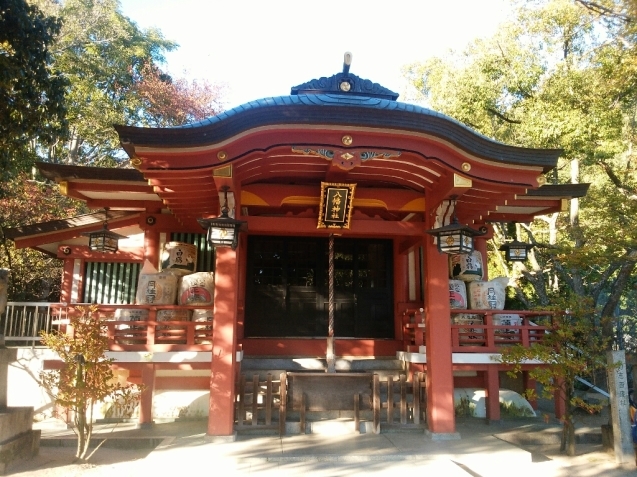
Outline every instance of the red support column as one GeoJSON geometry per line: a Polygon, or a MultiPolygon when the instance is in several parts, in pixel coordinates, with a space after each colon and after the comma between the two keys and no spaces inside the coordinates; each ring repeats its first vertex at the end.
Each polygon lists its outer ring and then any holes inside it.
{"type": "Polygon", "coordinates": [[[141,428],[147,428],[153,426],[152,411],[152,407],[155,384],[155,366],[151,363],[144,363],[142,366],[141,376],[142,380],[143,389],[141,393],[139,407],[139,422],[138,426],[141,428]]]}
{"type": "Polygon", "coordinates": [[[150,227],[145,229],[144,236],[144,264],[147,259],[157,270],[159,270],[160,250],[160,232],[154,228],[150,227]]]}
{"type": "Polygon", "coordinates": [[[64,263],[61,288],[60,301],[64,303],[71,303],[72,291],[74,275],[74,268],[75,260],[70,258],[65,258],[64,263]]]}
{"type": "Polygon", "coordinates": [[[239,271],[237,253],[229,248],[216,248],[215,286],[213,332],[213,346],[211,369],[209,413],[207,435],[211,438],[221,438],[234,440],[234,413],[237,337],[237,291],[239,271]]]}
{"type": "Polygon", "coordinates": [[[426,286],[425,292],[427,373],[426,377],[427,403],[427,411],[429,430],[434,438],[436,434],[455,434],[455,417],[451,338],[448,269],[448,256],[439,252],[431,237],[426,237],[424,241],[426,286]]]}
{"type": "Polygon", "coordinates": [[[486,416],[489,423],[500,421],[499,388],[499,374],[497,365],[490,365],[485,372],[486,376],[486,416]]]}
{"type": "Polygon", "coordinates": [[[397,241],[395,241],[393,249],[394,261],[394,268],[393,272],[394,280],[394,301],[395,305],[394,314],[394,336],[398,339],[402,339],[402,316],[398,308],[398,303],[410,300],[408,290],[409,286],[408,282],[407,255],[399,253],[399,249],[397,241]]]}

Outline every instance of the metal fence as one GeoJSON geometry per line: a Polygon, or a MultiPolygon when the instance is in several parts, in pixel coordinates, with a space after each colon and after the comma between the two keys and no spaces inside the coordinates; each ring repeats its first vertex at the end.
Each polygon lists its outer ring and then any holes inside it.
{"type": "Polygon", "coordinates": [[[44,302],[8,302],[5,313],[0,316],[0,334],[4,335],[6,345],[21,346],[36,346],[41,342],[40,333],[44,331],[49,332],[55,329],[59,329],[60,324],[64,324],[66,317],[66,308],[65,304],[44,302]]]}

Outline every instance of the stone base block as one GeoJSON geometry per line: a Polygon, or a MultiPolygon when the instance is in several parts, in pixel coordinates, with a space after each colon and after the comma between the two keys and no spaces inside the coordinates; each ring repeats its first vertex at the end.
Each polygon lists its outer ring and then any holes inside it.
{"type": "Polygon", "coordinates": [[[41,430],[29,430],[0,445],[0,475],[5,475],[10,464],[18,460],[25,459],[29,459],[35,457],[39,452],[41,430]]]}

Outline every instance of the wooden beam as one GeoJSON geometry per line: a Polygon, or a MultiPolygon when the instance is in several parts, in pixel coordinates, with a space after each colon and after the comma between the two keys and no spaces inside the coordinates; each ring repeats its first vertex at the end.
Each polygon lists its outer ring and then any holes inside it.
{"type": "Polygon", "coordinates": [[[420,222],[387,221],[377,220],[353,221],[350,229],[317,229],[317,218],[265,217],[255,217],[249,216],[242,219],[247,220],[249,234],[287,235],[326,236],[336,232],[345,237],[352,236],[394,237],[399,236],[422,236],[424,232],[424,223],[420,222]]]}

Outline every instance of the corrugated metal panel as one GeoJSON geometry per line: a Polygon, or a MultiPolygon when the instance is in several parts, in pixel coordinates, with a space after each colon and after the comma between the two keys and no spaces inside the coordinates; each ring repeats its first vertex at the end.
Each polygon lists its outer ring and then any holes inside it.
{"type": "Polygon", "coordinates": [[[171,233],[171,241],[187,243],[195,245],[197,248],[197,261],[196,272],[203,272],[214,271],[215,263],[215,257],[214,248],[210,246],[206,239],[206,234],[181,233],[171,233]]]}
{"type": "Polygon", "coordinates": [[[87,262],[85,268],[85,278],[83,300],[84,303],[110,304],[134,304],[138,278],[140,270],[140,264],[135,263],[87,262]]]}

